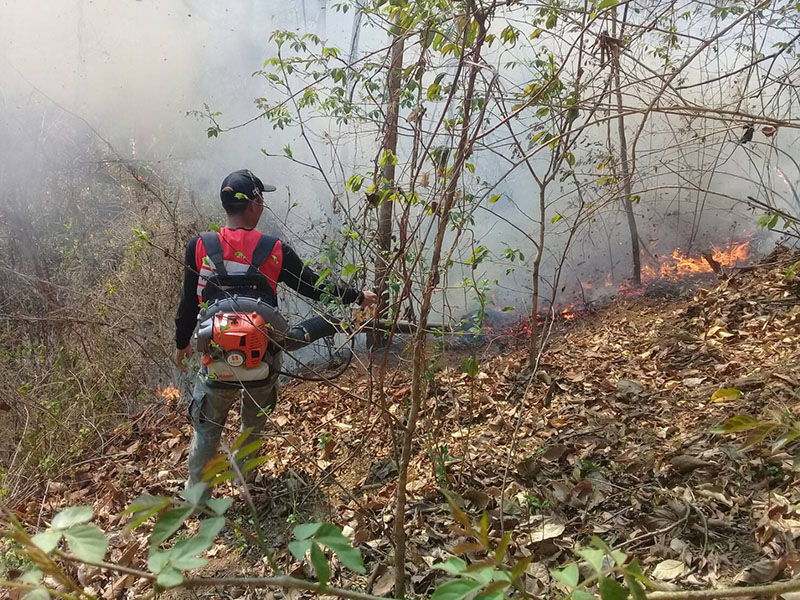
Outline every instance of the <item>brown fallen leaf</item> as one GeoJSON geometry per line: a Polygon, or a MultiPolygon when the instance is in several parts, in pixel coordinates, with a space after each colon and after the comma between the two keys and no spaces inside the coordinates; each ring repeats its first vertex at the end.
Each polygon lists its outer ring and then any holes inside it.
{"type": "Polygon", "coordinates": [[[659,563],[654,569],[651,575],[653,578],[663,581],[671,581],[676,579],[685,573],[686,568],[683,562],[672,559],[668,559],[659,563]]]}
{"type": "Polygon", "coordinates": [[[713,466],[714,464],[691,455],[678,455],[680,456],[673,457],[670,462],[673,467],[680,473],[685,474],[700,468],[713,466]]]}
{"type": "Polygon", "coordinates": [[[763,559],[747,567],[737,574],[734,580],[735,583],[760,584],[773,581],[786,567],[787,561],[786,557],[781,557],[777,559],[763,559]]]}

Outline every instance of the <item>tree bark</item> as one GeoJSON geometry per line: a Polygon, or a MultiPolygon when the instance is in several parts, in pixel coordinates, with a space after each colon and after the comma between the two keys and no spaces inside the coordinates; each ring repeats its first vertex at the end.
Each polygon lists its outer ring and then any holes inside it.
{"type": "MultiPolygon", "coordinates": [[[[620,162],[622,178],[623,196],[623,204],[627,219],[631,238],[631,249],[633,266],[632,281],[637,286],[641,284],[641,265],[638,230],[634,212],[631,194],[632,188],[632,174],[629,167],[627,141],[626,139],[623,98],[620,81],[620,59],[621,49],[615,48],[611,50],[614,54],[611,64],[614,78],[616,102],[619,116],[617,120],[620,149],[620,162]]],[[[612,34],[616,39],[617,26],[616,11],[612,23],[612,34]]]]}
{"type": "MultiPolygon", "coordinates": [[[[375,316],[380,319],[385,318],[389,303],[388,292],[388,279],[392,240],[393,199],[389,199],[393,192],[388,192],[378,207],[377,239],[378,243],[378,253],[375,266],[377,291],[379,298],[375,316]]],[[[397,33],[394,38],[391,49],[390,65],[387,82],[388,100],[386,115],[386,127],[382,153],[383,157],[387,151],[396,156],[398,132],[399,104],[405,37],[397,33]]],[[[396,188],[394,160],[385,160],[380,173],[381,180],[376,185],[379,195],[386,187],[394,191],[396,188]]],[[[384,331],[375,330],[370,333],[370,347],[379,348],[385,345],[387,337],[384,331]]]]}
{"type": "MultiPolygon", "coordinates": [[[[395,598],[405,598],[406,582],[405,562],[406,552],[405,514],[406,506],[406,488],[414,435],[421,408],[425,383],[427,320],[431,308],[432,296],[439,282],[442,250],[445,234],[450,224],[448,216],[453,207],[457,189],[466,160],[472,149],[475,137],[470,135],[470,128],[476,77],[481,67],[480,62],[482,47],[486,37],[486,15],[475,10],[473,2],[468,0],[468,6],[479,26],[479,33],[469,56],[470,69],[463,99],[463,118],[458,146],[453,166],[449,174],[438,217],[439,221],[431,257],[431,267],[424,286],[417,332],[414,337],[412,367],[411,404],[402,445],[397,488],[394,524],[395,559],[395,598]]],[[[467,35],[469,19],[462,35],[467,35]]],[[[482,103],[481,116],[485,110],[486,103],[482,103]]]]}

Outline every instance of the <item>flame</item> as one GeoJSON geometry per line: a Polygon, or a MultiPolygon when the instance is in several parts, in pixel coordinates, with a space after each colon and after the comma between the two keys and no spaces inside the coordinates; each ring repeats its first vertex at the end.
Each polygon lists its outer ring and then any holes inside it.
{"type": "MultiPolygon", "coordinates": [[[[704,257],[688,257],[677,247],[669,257],[663,258],[657,268],[646,264],[642,268],[642,279],[649,280],[660,278],[677,279],[693,274],[714,272],[711,264],[704,257]]],[[[721,266],[730,267],[748,261],[750,254],[750,242],[728,244],[724,247],[714,247],[710,257],[721,266]]]]}
{"type": "Polygon", "coordinates": [[[571,320],[576,318],[579,316],[575,309],[574,303],[570,305],[561,310],[561,315],[563,319],[567,320],[571,320]]]}
{"type": "Polygon", "coordinates": [[[159,388],[157,395],[167,401],[167,403],[176,402],[180,399],[180,391],[176,388],[172,386],[168,386],[164,389],[159,388]]]}

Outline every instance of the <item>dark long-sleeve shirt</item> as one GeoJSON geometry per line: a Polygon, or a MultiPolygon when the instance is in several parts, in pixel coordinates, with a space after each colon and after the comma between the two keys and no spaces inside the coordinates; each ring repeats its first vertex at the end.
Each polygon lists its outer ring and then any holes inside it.
{"type": "MultiPolygon", "coordinates": [[[[195,236],[187,244],[185,252],[183,285],[180,302],[175,319],[176,331],[176,347],[182,349],[189,345],[200,309],[197,294],[199,275],[196,264],[196,249],[199,236],[195,236]]],[[[282,244],[282,266],[278,281],[302,295],[318,301],[327,290],[318,287],[319,275],[309,268],[289,246],[282,244]]],[[[362,296],[361,292],[353,288],[336,283],[334,294],[346,305],[360,300],[362,296]]]]}

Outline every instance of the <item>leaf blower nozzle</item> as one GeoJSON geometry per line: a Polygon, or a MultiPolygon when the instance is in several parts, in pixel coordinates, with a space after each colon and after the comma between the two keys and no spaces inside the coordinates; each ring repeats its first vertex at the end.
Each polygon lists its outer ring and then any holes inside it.
{"type": "Polygon", "coordinates": [[[306,346],[322,338],[332,336],[343,329],[340,319],[325,315],[313,317],[305,320],[292,327],[286,334],[282,346],[284,350],[292,351],[306,346]]]}

